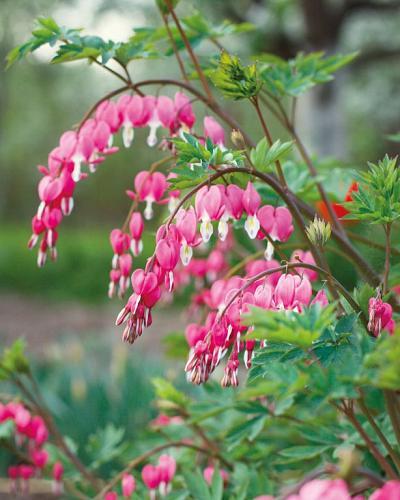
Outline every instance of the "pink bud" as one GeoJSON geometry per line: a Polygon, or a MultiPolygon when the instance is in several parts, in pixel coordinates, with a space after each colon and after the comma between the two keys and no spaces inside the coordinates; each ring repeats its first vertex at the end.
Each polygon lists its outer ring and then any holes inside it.
{"type": "Polygon", "coordinates": [[[136,483],[134,478],[133,475],[129,474],[124,474],[121,481],[122,485],[122,493],[124,497],[129,499],[135,490],[136,488],[136,483]]]}

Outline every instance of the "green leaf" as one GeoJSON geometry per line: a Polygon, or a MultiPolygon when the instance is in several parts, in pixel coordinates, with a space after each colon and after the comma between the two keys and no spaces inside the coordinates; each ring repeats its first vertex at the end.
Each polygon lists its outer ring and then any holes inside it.
{"type": "Polygon", "coordinates": [[[259,92],[262,86],[262,82],[259,78],[257,68],[255,64],[248,66],[244,66],[236,56],[233,56],[224,51],[221,55],[218,68],[211,74],[211,78],[215,86],[221,90],[224,96],[237,100],[245,98],[255,97],[259,92]]]}
{"type": "Polygon", "coordinates": [[[195,499],[209,500],[213,500],[210,494],[207,484],[204,479],[200,471],[198,470],[194,473],[187,471],[189,470],[184,470],[183,475],[185,482],[190,493],[193,497],[195,499]]]}
{"type": "Polygon", "coordinates": [[[400,216],[400,170],[397,165],[397,158],[390,158],[386,155],[383,159],[376,164],[369,163],[369,169],[365,172],[355,173],[355,177],[358,181],[358,191],[352,192],[352,201],[343,204],[350,212],[344,219],[364,220],[374,224],[390,224],[397,220],[400,216]]]}
{"type": "Polygon", "coordinates": [[[125,432],[123,428],[116,428],[113,424],[108,424],[106,428],[97,430],[96,433],[89,436],[88,443],[85,449],[92,459],[91,464],[92,469],[96,469],[105,463],[108,463],[121,454],[125,447],[123,443],[124,434],[125,432]]]}
{"type": "Polygon", "coordinates": [[[400,331],[397,329],[393,335],[389,336],[382,335],[377,341],[375,345],[375,349],[364,357],[364,376],[370,384],[381,389],[400,390],[400,331]]]}
{"type": "Polygon", "coordinates": [[[278,139],[271,147],[268,147],[268,143],[266,138],[262,138],[257,145],[256,148],[253,148],[250,153],[250,158],[252,163],[257,169],[265,172],[270,170],[276,161],[281,159],[291,150],[293,143],[292,141],[283,143],[278,139]]]}
{"type": "Polygon", "coordinates": [[[5,348],[2,356],[0,362],[0,373],[1,377],[7,379],[10,373],[27,373],[29,370],[29,363],[25,355],[25,341],[20,338],[13,343],[9,348],[5,348]]]}
{"type": "Polygon", "coordinates": [[[280,99],[285,96],[294,97],[298,97],[303,93],[307,91],[317,84],[324,83],[333,79],[332,74],[339,69],[353,60],[357,54],[355,53],[343,55],[339,54],[325,58],[323,52],[315,52],[317,53],[304,54],[300,53],[296,57],[287,61],[269,54],[263,54],[257,58],[261,60],[260,75],[263,80],[268,91],[275,97],[280,99]]]}
{"type": "Polygon", "coordinates": [[[252,339],[264,339],[273,342],[280,342],[285,343],[305,349],[310,348],[315,340],[317,340],[325,328],[329,326],[333,321],[334,313],[334,304],[322,309],[319,304],[315,304],[300,314],[294,312],[284,313],[281,311],[271,311],[253,307],[245,322],[250,325],[254,325],[254,331],[245,338],[252,339]]]}
{"type": "Polygon", "coordinates": [[[175,404],[180,407],[184,407],[188,404],[189,400],[187,396],[181,392],[176,389],[169,381],[159,378],[152,379],[153,386],[154,385],[157,397],[166,400],[175,404]]]}
{"type": "Polygon", "coordinates": [[[218,462],[214,468],[214,469],[211,486],[211,496],[212,500],[222,500],[223,494],[223,480],[220,471],[219,465],[218,462]]]}
{"type": "Polygon", "coordinates": [[[5,439],[9,439],[13,437],[15,432],[15,423],[14,421],[10,419],[0,423],[0,440],[5,439]]]}
{"type": "Polygon", "coordinates": [[[302,460],[308,460],[320,455],[329,448],[328,446],[310,445],[305,445],[303,446],[294,446],[280,451],[279,454],[286,458],[297,460],[295,461],[302,460]]]}

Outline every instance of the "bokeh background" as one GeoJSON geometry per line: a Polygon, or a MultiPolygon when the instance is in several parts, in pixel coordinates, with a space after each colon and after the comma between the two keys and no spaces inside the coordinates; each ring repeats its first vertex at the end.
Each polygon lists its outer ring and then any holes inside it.
{"type": "MultiPolygon", "coordinates": [[[[106,92],[118,85],[118,81],[100,69],[81,63],[70,63],[62,66],[48,65],[49,49],[43,49],[5,72],[3,61],[8,51],[29,36],[35,18],[41,15],[54,17],[59,24],[85,28],[85,32],[120,41],[128,38],[133,28],[160,23],[159,14],[152,0],[0,0],[0,217],[0,344],[4,345],[21,334],[26,337],[29,352],[35,357],[39,376],[51,404],[67,433],[77,440],[83,439],[93,427],[94,420],[102,427],[108,421],[128,429],[131,437],[157,411],[151,405],[150,376],[155,375],[180,376],[182,363],[169,364],[164,355],[164,346],[153,340],[184,325],[180,312],[166,308],[157,313],[154,327],[132,349],[119,342],[120,332],[111,325],[122,303],[106,299],[111,252],[108,242],[109,230],[121,225],[130,204],[124,191],[132,185],[135,171],[145,168],[158,154],[143,146],[145,131],[138,133],[132,148],[110,158],[89,181],[79,184],[73,215],[63,222],[59,243],[59,261],[40,270],[36,267],[35,256],[27,251],[26,242],[30,234],[30,220],[37,206],[36,184],[39,178],[36,165],[46,162],[47,154],[56,144],[61,133],[79,121],[85,111],[106,92]]],[[[302,99],[299,109],[299,129],[311,151],[333,161],[328,164],[357,167],[376,160],[385,153],[396,154],[396,144],[385,137],[400,130],[400,2],[393,0],[182,0],[178,8],[183,14],[197,7],[218,23],[226,18],[239,22],[248,21],[256,26],[255,31],[223,41],[228,49],[245,57],[252,53],[269,52],[285,57],[293,57],[298,51],[361,52],[355,62],[340,73],[335,81],[315,90],[302,99]]],[[[131,69],[135,80],[151,75],[178,76],[177,65],[170,60],[139,62],[131,69]]],[[[261,135],[243,106],[237,105],[237,116],[257,138],[261,135]]],[[[354,270],[343,267],[348,279],[354,279],[354,270]]],[[[198,48],[206,56],[211,48],[205,45],[198,48]]],[[[275,124],[274,136],[281,132],[275,124]]],[[[372,232],[365,237],[378,238],[372,232]]]]}

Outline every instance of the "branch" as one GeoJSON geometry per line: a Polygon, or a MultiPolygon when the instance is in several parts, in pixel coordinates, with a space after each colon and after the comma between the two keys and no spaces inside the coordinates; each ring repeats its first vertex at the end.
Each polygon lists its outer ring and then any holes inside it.
{"type": "Polygon", "coordinates": [[[97,495],[93,500],[99,500],[103,499],[105,494],[120,482],[123,476],[128,473],[134,468],[154,455],[166,449],[174,447],[177,448],[182,447],[189,448],[209,456],[215,457],[214,452],[206,448],[193,444],[183,441],[173,441],[168,443],[158,446],[146,452],[130,461],[127,466],[108,483],[97,495]]]}

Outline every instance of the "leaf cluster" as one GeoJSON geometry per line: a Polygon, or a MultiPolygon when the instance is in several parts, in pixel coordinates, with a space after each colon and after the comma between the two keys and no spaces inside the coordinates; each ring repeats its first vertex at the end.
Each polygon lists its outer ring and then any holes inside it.
{"type": "Polygon", "coordinates": [[[218,68],[211,73],[211,78],[215,86],[221,91],[224,96],[235,100],[239,100],[245,98],[251,98],[257,96],[262,86],[262,82],[259,76],[256,64],[252,64],[248,66],[243,65],[238,57],[229,54],[224,50],[220,57],[218,68]]]}
{"type": "Polygon", "coordinates": [[[356,57],[357,53],[343,54],[336,54],[332,56],[326,57],[323,52],[315,52],[307,54],[300,53],[293,59],[286,60],[271,54],[262,54],[256,58],[260,61],[259,68],[259,73],[264,85],[264,89],[277,99],[287,96],[296,98],[318,84],[325,83],[333,79],[333,73],[349,63],[356,57]]]}
{"type": "Polygon", "coordinates": [[[184,132],[183,138],[175,138],[171,139],[175,146],[177,153],[176,167],[172,170],[178,177],[169,179],[171,185],[171,189],[182,189],[192,187],[196,185],[214,173],[217,169],[232,166],[238,167],[243,165],[244,159],[244,154],[240,151],[227,149],[223,149],[219,146],[212,143],[208,138],[204,145],[195,137],[184,132]]]}
{"type": "Polygon", "coordinates": [[[351,213],[345,216],[346,219],[364,220],[374,224],[389,224],[400,218],[400,170],[397,164],[397,158],[390,158],[386,155],[383,159],[376,164],[369,163],[369,170],[355,174],[356,177],[359,182],[358,191],[352,192],[352,201],[343,204],[351,213]]]}

